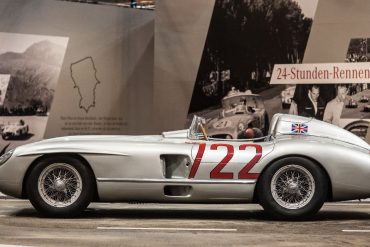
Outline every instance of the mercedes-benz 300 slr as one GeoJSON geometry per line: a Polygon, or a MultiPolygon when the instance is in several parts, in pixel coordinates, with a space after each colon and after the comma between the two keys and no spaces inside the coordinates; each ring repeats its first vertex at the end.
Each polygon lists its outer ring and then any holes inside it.
{"type": "Polygon", "coordinates": [[[18,147],[3,154],[0,159],[0,191],[17,198],[28,198],[38,211],[49,216],[63,217],[76,215],[86,208],[91,201],[104,202],[147,202],[170,203],[259,203],[273,217],[283,219],[299,219],[313,215],[321,208],[324,202],[348,200],[370,197],[370,146],[360,138],[347,131],[333,125],[313,119],[296,116],[277,114],[272,119],[268,135],[262,138],[229,140],[209,138],[203,126],[205,120],[195,116],[190,129],[177,131],[165,132],[160,135],[146,136],[75,136],[50,139],[18,147]]]}

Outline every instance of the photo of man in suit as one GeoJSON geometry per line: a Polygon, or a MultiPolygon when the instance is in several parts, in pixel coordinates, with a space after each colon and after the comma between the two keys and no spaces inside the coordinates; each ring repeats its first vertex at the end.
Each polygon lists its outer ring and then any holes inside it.
{"type": "Polygon", "coordinates": [[[309,85],[308,88],[307,93],[302,93],[304,94],[300,97],[299,98],[296,94],[293,99],[289,112],[289,114],[298,115],[308,117],[313,117],[320,120],[323,120],[324,113],[326,105],[326,104],[325,100],[320,97],[320,88],[318,85],[312,84],[314,85],[309,85]]]}

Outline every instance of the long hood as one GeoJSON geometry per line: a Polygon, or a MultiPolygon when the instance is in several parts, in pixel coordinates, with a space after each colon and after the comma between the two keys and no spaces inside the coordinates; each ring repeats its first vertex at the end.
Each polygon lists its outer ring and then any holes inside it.
{"type": "Polygon", "coordinates": [[[69,142],[67,143],[85,142],[83,143],[90,142],[153,142],[160,141],[164,138],[160,135],[139,135],[135,136],[129,135],[83,135],[79,136],[68,136],[48,139],[38,142],[34,143],[37,144],[43,144],[64,143],[69,142]]]}
{"type": "Polygon", "coordinates": [[[18,147],[15,151],[15,155],[21,156],[30,155],[35,155],[59,152],[60,153],[64,153],[68,152],[73,153],[100,154],[122,155],[126,155],[125,151],[125,147],[129,145],[157,144],[166,140],[160,135],[123,136],[117,136],[92,135],[90,136],[71,136],[48,139],[18,147]]]}

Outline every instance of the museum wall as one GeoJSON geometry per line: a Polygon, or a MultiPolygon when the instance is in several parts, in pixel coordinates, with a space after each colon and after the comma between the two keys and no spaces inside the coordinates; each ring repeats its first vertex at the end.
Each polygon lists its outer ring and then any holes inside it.
{"type": "Polygon", "coordinates": [[[185,1],[177,0],[162,0],[157,2],[155,22],[155,58],[154,69],[155,73],[153,89],[154,101],[154,110],[157,132],[165,130],[171,130],[184,128],[194,85],[198,70],[214,6],[214,1],[205,1],[189,0],[185,1]]]}
{"type": "Polygon", "coordinates": [[[324,63],[343,62],[346,58],[348,46],[351,39],[356,38],[365,38],[370,37],[370,17],[367,13],[370,11],[370,2],[365,0],[326,0],[324,1],[319,1],[315,17],[310,34],[303,62],[306,63],[324,63]]]}
{"type": "Polygon", "coordinates": [[[0,4],[0,72],[6,82],[6,75],[11,74],[12,79],[3,85],[8,87],[8,93],[2,107],[7,112],[0,118],[5,125],[22,120],[29,125],[29,136],[23,140],[17,140],[16,145],[50,137],[80,134],[124,134],[151,133],[152,126],[148,121],[152,116],[153,96],[152,92],[154,52],[154,12],[113,6],[94,5],[60,1],[40,0],[25,1],[21,0],[2,0],[0,4]],[[33,87],[33,95],[24,96],[33,87]],[[28,75],[19,76],[21,71],[28,71],[28,75]],[[35,99],[36,94],[47,95],[40,98],[35,99]],[[13,63],[12,69],[4,64],[13,63]]]}

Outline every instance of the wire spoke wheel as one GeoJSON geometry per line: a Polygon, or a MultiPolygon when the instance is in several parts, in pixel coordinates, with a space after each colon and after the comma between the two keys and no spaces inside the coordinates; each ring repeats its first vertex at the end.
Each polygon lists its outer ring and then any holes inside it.
{"type": "Polygon", "coordinates": [[[272,218],[280,220],[287,220],[285,219],[295,220],[304,219],[312,216],[317,213],[328,198],[329,179],[322,168],[318,164],[313,161],[303,157],[286,157],[275,161],[268,166],[262,173],[258,182],[256,190],[259,202],[262,206],[272,218]]]}
{"type": "Polygon", "coordinates": [[[282,167],[276,172],[272,178],[271,183],[271,190],[273,199],[281,206],[287,209],[298,209],[302,208],[308,204],[312,199],[314,195],[315,189],[315,180],[312,175],[308,170],[303,167],[299,165],[291,164],[282,167]]]}
{"type": "Polygon", "coordinates": [[[43,169],[38,179],[38,188],[39,194],[44,201],[51,206],[55,207],[60,208],[68,207],[78,200],[81,194],[82,190],[82,179],[78,171],[72,166],[68,164],[64,163],[55,163],[50,165],[43,169]]]}

